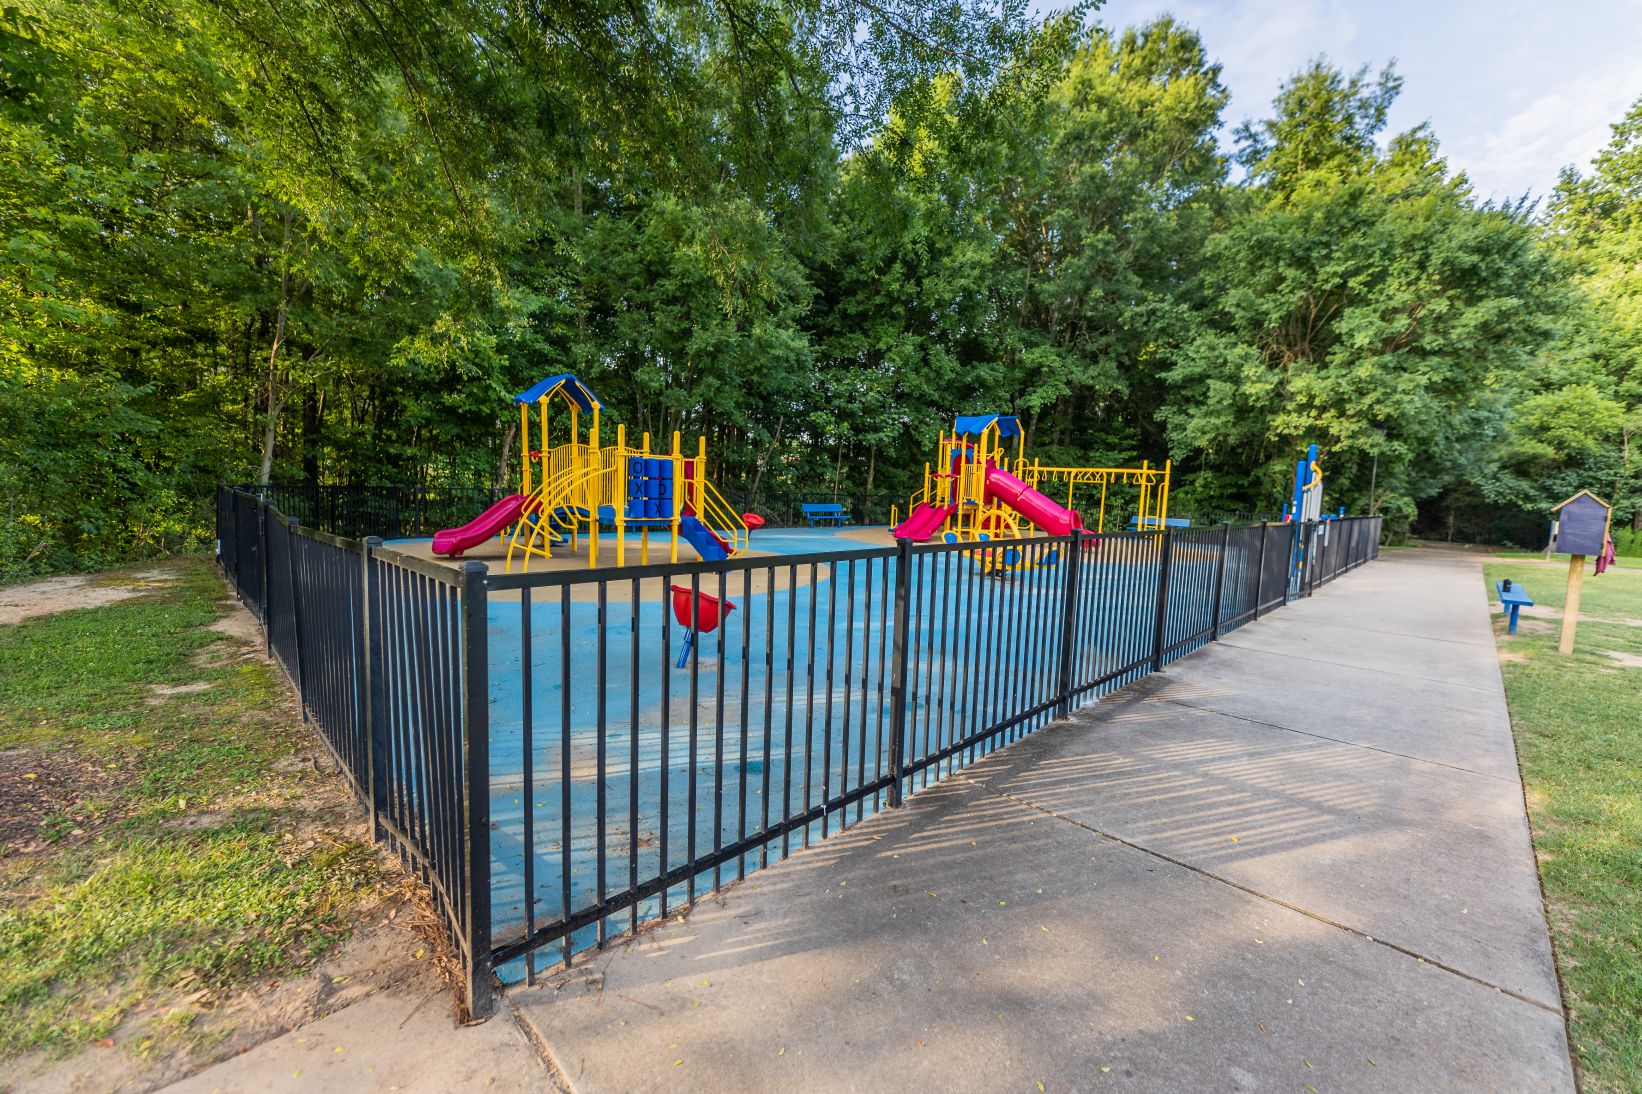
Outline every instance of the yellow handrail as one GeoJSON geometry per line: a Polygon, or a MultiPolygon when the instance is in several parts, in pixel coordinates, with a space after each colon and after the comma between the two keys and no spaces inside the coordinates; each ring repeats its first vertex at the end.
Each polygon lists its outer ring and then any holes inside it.
{"type": "Polygon", "coordinates": [[[698,465],[695,481],[698,485],[700,502],[699,514],[706,524],[716,532],[727,532],[731,548],[730,553],[732,557],[748,549],[750,536],[745,520],[734,510],[723,496],[702,473],[698,465]]]}
{"type": "Polygon", "coordinates": [[[537,554],[551,558],[550,546],[537,547],[536,540],[545,540],[555,524],[567,525],[573,539],[578,535],[580,523],[589,523],[595,553],[598,516],[598,480],[607,474],[609,469],[602,467],[563,467],[537,489],[527,502],[510,538],[505,571],[511,572],[514,550],[523,548],[522,569],[528,573],[530,555],[537,554]],[[595,489],[592,506],[582,504],[586,497],[585,488],[591,483],[595,489]],[[524,519],[532,513],[539,514],[535,522],[524,519]],[[569,511],[566,517],[556,515],[561,508],[569,511]],[[578,509],[586,510],[586,517],[576,513],[578,509]],[[521,537],[528,527],[528,535],[521,537]]]}

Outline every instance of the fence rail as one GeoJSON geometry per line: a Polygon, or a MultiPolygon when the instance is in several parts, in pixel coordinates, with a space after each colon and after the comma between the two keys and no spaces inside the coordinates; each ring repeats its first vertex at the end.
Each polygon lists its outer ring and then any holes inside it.
{"type": "Polygon", "coordinates": [[[217,497],[218,558],[239,596],[261,621],[269,643],[382,838],[426,884],[466,971],[470,1010],[488,1011],[494,978],[533,980],[544,959],[556,965],[849,826],[1065,715],[1377,557],[1380,518],[1344,518],[1319,524],[1261,524],[988,543],[864,546],[838,552],[604,569],[493,575],[478,561],[451,567],[303,526],[265,498],[224,486],[217,497]],[[690,623],[722,610],[722,622],[691,634],[675,618],[690,623]]]}

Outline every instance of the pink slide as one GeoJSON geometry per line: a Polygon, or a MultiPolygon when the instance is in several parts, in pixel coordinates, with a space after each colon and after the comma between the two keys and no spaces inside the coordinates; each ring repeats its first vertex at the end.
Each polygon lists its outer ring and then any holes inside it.
{"type": "Polygon", "coordinates": [[[456,558],[465,550],[474,547],[497,535],[518,520],[527,500],[524,495],[514,494],[506,497],[491,506],[476,518],[458,528],[438,531],[433,539],[432,550],[434,554],[456,558]]]}
{"type": "Polygon", "coordinates": [[[896,539],[909,539],[922,542],[928,540],[934,533],[952,514],[957,506],[937,506],[926,502],[919,504],[907,518],[892,531],[896,539]]]}
{"type": "Polygon", "coordinates": [[[1053,536],[1064,536],[1081,527],[1081,520],[1076,512],[1064,508],[1014,475],[994,466],[988,466],[985,478],[986,497],[1012,509],[1043,531],[1053,536]]]}

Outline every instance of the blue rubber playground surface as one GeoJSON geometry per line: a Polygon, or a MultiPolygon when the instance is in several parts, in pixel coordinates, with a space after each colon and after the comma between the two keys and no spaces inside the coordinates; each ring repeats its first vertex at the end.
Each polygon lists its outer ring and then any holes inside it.
{"type": "MultiPolygon", "coordinates": [[[[894,559],[885,548],[820,529],[758,531],[752,546],[775,556],[697,578],[699,592],[735,603],[721,627],[699,639],[678,668],[684,636],[660,579],[635,580],[612,568],[604,581],[533,588],[528,597],[493,595],[489,603],[492,917],[497,945],[517,940],[626,891],[655,890],[605,921],[588,914],[569,937],[569,950],[581,951],[883,807],[892,696],[894,559]],[[686,865],[740,842],[743,850],[693,874],[686,865]],[[799,822],[787,835],[760,842],[756,834],[787,817],[799,822]],[[850,552],[821,563],[785,559],[820,552],[850,552]]],[[[1045,564],[988,575],[975,551],[915,555],[910,586],[906,762],[939,757],[912,778],[913,788],[1049,721],[1058,685],[1067,581],[1058,557],[1039,544],[1028,556],[1045,564]],[[956,750],[967,734],[1010,720],[1006,730],[980,744],[956,750]]],[[[1141,539],[1110,538],[1079,571],[1085,633],[1077,635],[1074,680],[1091,681],[1149,657],[1157,599],[1155,549],[1141,539]]],[[[1211,580],[1183,581],[1197,562],[1177,557],[1169,600],[1206,597],[1211,580]]],[[[539,968],[556,962],[565,949],[560,942],[535,956],[539,968]]],[[[499,970],[506,981],[525,977],[524,958],[499,970]]],[[[1208,611],[1208,604],[1178,604],[1184,611],[1208,611]]]]}

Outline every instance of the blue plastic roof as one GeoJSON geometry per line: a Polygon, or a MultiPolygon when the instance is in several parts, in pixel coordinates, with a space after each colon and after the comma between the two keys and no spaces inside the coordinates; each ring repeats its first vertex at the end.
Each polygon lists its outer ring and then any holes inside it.
{"type": "Polygon", "coordinates": [[[514,397],[515,403],[532,404],[558,389],[584,412],[596,408],[602,409],[602,403],[597,397],[579,378],[572,374],[560,374],[543,379],[524,392],[518,394],[514,397]]]}
{"type": "Polygon", "coordinates": [[[978,435],[995,422],[999,428],[999,436],[1005,438],[1019,435],[1021,432],[1018,417],[995,415],[956,416],[955,432],[961,435],[978,435]]]}

